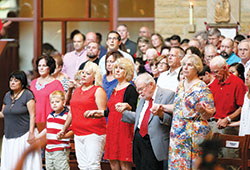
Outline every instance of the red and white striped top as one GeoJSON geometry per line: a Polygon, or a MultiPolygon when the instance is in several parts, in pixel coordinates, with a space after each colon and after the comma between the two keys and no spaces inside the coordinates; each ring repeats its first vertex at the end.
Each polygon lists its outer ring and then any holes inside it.
{"type": "Polygon", "coordinates": [[[46,151],[50,152],[62,150],[71,148],[70,147],[70,139],[62,139],[58,140],[57,138],[57,134],[63,127],[67,117],[68,111],[68,110],[65,106],[65,109],[59,114],[57,115],[56,116],[54,111],[48,115],[47,120],[47,124],[46,126],[47,132],[46,136],[47,140],[46,151]]]}

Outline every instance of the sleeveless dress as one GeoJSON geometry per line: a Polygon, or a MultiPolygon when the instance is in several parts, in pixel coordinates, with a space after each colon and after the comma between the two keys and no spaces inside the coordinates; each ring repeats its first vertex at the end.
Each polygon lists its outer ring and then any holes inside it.
{"type": "Polygon", "coordinates": [[[122,115],[121,113],[116,111],[115,108],[115,104],[119,102],[123,102],[123,98],[125,91],[127,87],[126,87],[122,89],[117,91],[114,88],[113,93],[112,93],[108,102],[109,114],[108,118],[108,122],[106,134],[106,139],[105,152],[104,159],[115,160],[125,161],[128,162],[132,162],[132,145],[133,133],[134,125],[132,124],[126,123],[121,121],[122,115]]]}

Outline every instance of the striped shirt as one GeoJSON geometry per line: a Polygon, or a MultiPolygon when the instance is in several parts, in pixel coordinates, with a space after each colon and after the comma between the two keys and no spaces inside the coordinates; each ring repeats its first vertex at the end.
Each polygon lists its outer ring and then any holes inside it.
{"type": "Polygon", "coordinates": [[[47,124],[46,126],[47,132],[46,136],[47,140],[46,151],[50,152],[62,150],[71,148],[70,147],[70,139],[57,139],[57,133],[60,132],[63,127],[67,117],[68,111],[68,110],[65,106],[65,108],[60,114],[56,115],[54,111],[51,113],[49,115],[47,119],[47,124]]]}

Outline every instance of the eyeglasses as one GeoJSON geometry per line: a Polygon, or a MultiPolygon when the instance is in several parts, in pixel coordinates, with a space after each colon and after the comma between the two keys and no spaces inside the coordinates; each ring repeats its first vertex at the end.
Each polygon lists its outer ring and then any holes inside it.
{"type": "Polygon", "coordinates": [[[108,41],[114,40],[112,41],[117,41],[119,39],[116,37],[108,37],[108,41]]]}
{"type": "Polygon", "coordinates": [[[158,65],[167,65],[169,63],[165,62],[162,62],[158,63],[158,65]]]}
{"type": "Polygon", "coordinates": [[[144,87],[141,87],[136,89],[138,93],[143,92],[141,91],[145,90],[148,85],[147,83],[144,87]]]}
{"type": "Polygon", "coordinates": [[[206,58],[210,58],[211,59],[215,57],[215,55],[205,55],[206,58]]]}
{"type": "Polygon", "coordinates": [[[212,71],[211,69],[211,73],[215,75],[216,74],[217,74],[224,69],[217,69],[219,70],[214,70],[212,71]]]}

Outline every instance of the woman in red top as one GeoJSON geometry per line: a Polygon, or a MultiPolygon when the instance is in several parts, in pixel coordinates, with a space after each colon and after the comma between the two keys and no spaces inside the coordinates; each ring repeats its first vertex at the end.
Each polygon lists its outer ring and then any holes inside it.
{"type": "Polygon", "coordinates": [[[127,123],[121,121],[122,114],[117,111],[118,107],[116,107],[122,103],[126,103],[126,109],[128,106],[129,110],[135,111],[137,102],[138,94],[134,86],[129,83],[133,79],[134,67],[131,61],[125,58],[118,58],[114,64],[113,69],[113,73],[114,77],[118,80],[118,84],[112,93],[108,102],[108,110],[104,111],[103,110],[89,111],[85,112],[86,117],[92,116],[96,117],[103,116],[108,117],[107,133],[105,149],[104,159],[110,159],[111,170],[131,170],[132,164],[132,147],[133,131],[134,125],[127,123]]]}
{"type": "Polygon", "coordinates": [[[88,110],[105,110],[107,105],[107,98],[106,94],[104,90],[101,86],[102,80],[102,76],[99,67],[94,63],[89,61],[86,64],[82,72],[81,86],[75,89],[70,102],[71,113],[67,118],[65,125],[61,132],[59,132],[58,136],[63,137],[66,130],[69,126],[71,121],[72,126],[71,126],[74,133],[74,137],[76,156],[78,164],[79,169],[101,169],[100,163],[104,148],[106,135],[106,123],[105,118],[96,119],[94,118],[85,118],[83,113],[88,110]]]}

